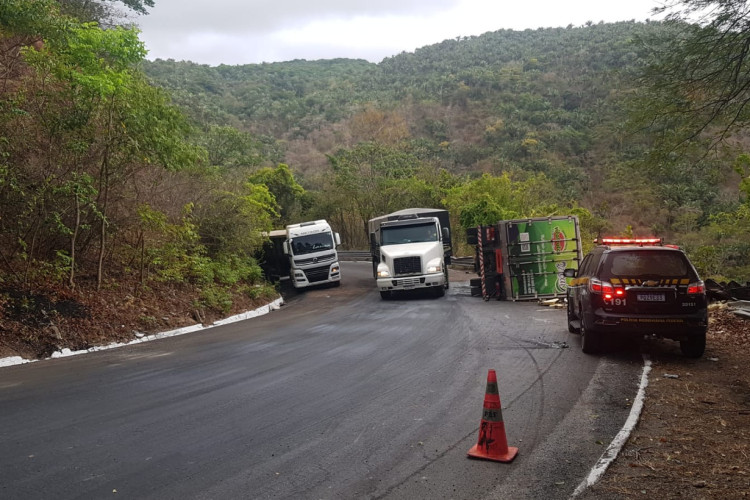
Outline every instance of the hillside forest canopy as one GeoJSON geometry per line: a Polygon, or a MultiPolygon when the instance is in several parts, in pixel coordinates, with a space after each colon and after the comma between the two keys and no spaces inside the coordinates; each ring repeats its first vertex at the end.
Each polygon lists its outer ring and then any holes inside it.
{"type": "Polygon", "coordinates": [[[275,289],[264,281],[257,258],[266,231],[304,220],[327,218],[342,237],[344,249],[365,249],[368,218],[412,206],[449,209],[459,254],[472,255],[462,239],[465,229],[506,219],[573,214],[580,218],[585,248],[599,235],[654,235],[684,247],[704,278],[743,281],[750,279],[750,135],[747,128],[750,73],[746,50],[750,43],[746,2],[681,1],[664,21],[601,23],[523,31],[504,30],[447,40],[373,63],[349,59],[210,66],[175,60],[148,61],[137,27],[126,25],[127,11],[147,12],[153,1],[5,0],[0,6],[0,290],[49,286],[78,290],[124,287],[131,293],[159,285],[200,289],[199,306],[228,310],[234,295],[273,296],[275,289]],[[698,21],[692,14],[716,8],[698,21]]]}

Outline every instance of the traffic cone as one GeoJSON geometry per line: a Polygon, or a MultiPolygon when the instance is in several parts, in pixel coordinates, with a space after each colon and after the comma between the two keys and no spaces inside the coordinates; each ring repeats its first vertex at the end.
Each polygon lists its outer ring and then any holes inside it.
{"type": "Polygon", "coordinates": [[[478,442],[468,452],[469,457],[478,458],[502,462],[509,462],[513,460],[518,452],[518,448],[508,447],[503,419],[495,369],[488,372],[488,378],[478,442]]]}

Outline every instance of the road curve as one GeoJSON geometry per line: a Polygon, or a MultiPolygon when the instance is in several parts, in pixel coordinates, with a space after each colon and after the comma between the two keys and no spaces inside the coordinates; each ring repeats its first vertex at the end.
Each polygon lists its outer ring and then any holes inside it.
{"type": "Polygon", "coordinates": [[[369,262],[344,262],[341,287],[315,289],[291,296],[281,310],[258,318],[172,338],[95,353],[0,369],[0,496],[7,499],[124,497],[135,498],[568,498],[624,423],[639,380],[641,361],[637,352],[597,357],[581,354],[578,336],[567,333],[563,311],[528,303],[486,301],[470,296],[468,282],[454,282],[445,298],[414,295],[383,302],[373,286],[369,262]],[[466,452],[477,440],[488,369],[496,369],[508,442],[521,450],[510,465],[466,458],[466,452]]]}

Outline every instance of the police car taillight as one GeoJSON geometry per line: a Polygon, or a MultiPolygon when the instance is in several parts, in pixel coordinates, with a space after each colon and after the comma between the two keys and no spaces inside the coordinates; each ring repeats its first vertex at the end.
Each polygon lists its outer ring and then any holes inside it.
{"type": "Polygon", "coordinates": [[[617,286],[613,286],[611,283],[592,278],[589,282],[589,289],[591,293],[602,295],[606,301],[618,297],[622,297],[626,294],[624,288],[617,286]]]}
{"type": "Polygon", "coordinates": [[[601,281],[597,279],[592,278],[589,282],[589,288],[590,292],[598,294],[614,294],[614,288],[611,283],[601,281]]]}
{"type": "Polygon", "coordinates": [[[687,295],[700,295],[705,293],[705,286],[704,282],[699,280],[699,281],[688,284],[687,295]]]}

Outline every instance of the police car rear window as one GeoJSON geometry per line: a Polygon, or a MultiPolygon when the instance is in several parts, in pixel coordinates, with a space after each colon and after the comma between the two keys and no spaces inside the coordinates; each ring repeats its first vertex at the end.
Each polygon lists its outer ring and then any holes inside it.
{"type": "Polygon", "coordinates": [[[634,251],[630,252],[614,252],[609,255],[605,267],[610,276],[648,276],[671,277],[683,277],[688,275],[689,268],[685,258],[679,252],[634,251]]]}

